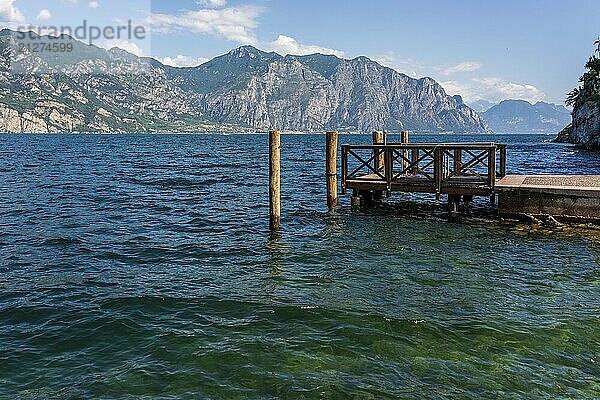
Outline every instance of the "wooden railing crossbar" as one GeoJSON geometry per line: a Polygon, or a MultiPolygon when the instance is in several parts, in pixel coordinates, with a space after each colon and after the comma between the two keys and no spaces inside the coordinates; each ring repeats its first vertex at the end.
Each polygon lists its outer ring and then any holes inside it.
{"type": "Polygon", "coordinates": [[[487,188],[493,189],[497,178],[506,177],[506,145],[493,143],[413,144],[403,144],[347,145],[342,145],[342,187],[345,193],[348,180],[356,179],[360,175],[368,178],[370,182],[379,182],[384,183],[389,194],[393,184],[402,182],[403,178],[409,178],[418,176],[425,179],[420,181],[433,186],[438,195],[443,187],[454,184],[462,185],[463,180],[456,180],[452,178],[472,178],[470,186],[479,182],[485,184],[487,188]],[[350,156],[358,162],[359,166],[348,173],[350,156]],[[358,155],[357,150],[371,150],[370,157],[358,155]],[[393,170],[399,166],[399,170],[393,170]]]}
{"type": "Polygon", "coordinates": [[[385,176],[380,173],[377,168],[370,165],[378,156],[377,154],[374,154],[366,161],[361,157],[351,150],[348,150],[348,153],[358,160],[361,165],[358,167],[351,173],[347,177],[347,179],[351,179],[353,177],[365,167],[366,167],[371,171],[381,178],[385,180],[385,176]]]}
{"type": "MultiPolygon", "coordinates": [[[[459,176],[464,176],[464,172],[469,172],[472,174],[468,176],[475,176],[479,178],[483,181],[487,181],[487,173],[485,176],[475,170],[476,167],[481,165],[489,171],[489,165],[485,162],[485,158],[489,158],[490,153],[492,149],[488,149],[483,151],[476,155],[472,152],[467,150],[466,153],[468,153],[472,158],[466,163],[461,162],[459,167],[454,169],[446,178],[458,177],[459,176]]],[[[456,164],[456,154],[451,153],[448,151],[444,152],[448,159],[452,159],[456,164]]],[[[461,159],[462,161],[462,154],[461,159]]]]}
{"type": "MultiPolygon", "coordinates": [[[[420,174],[425,176],[428,179],[433,181],[434,177],[428,173],[427,169],[435,163],[434,148],[429,151],[423,149],[425,153],[421,156],[417,156],[415,161],[412,155],[410,158],[404,155],[404,150],[392,149],[393,153],[393,161],[403,161],[400,165],[407,165],[394,175],[394,179],[397,179],[403,176],[420,174]],[[431,160],[421,168],[420,163],[429,158],[431,160]]],[[[418,155],[419,149],[412,149],[412,151],[417,151],[418,155]]]]}

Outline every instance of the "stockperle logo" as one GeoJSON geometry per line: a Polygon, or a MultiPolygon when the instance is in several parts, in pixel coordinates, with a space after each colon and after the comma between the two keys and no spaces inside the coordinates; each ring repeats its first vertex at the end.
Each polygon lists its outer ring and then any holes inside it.
{"type": "Polygon", "coordinates": [[[27,40],[34,41],[39,39],[40,37],[45,36],[49,39],[57,39],[63,36],[69,36],[78,40],[91,44],[100,40],[137,40],[139,41],[147,39],[147,30],[145,26],[135,24],[130,20],[126,23],[122,25],[110,26],[101,26],[90,24],[86,19],[79,26],[43,26],[33,25],[21,26],[17,28],[17,39],[22,41],[27,40]]]}

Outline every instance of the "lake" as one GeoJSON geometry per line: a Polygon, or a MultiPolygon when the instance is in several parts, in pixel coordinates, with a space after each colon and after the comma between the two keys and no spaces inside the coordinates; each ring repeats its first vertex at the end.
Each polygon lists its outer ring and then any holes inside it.
{"type": "MultiPolygon", "coordinates": [[[[26,399],[122,398],[173,399],[256,399],[591,398],[600,398],[600,232],[593,229],[543,230],[497,220],[485,199],[476,200],[471,214],[457,221],[446,217],[444,202],[436,202],[433,196],[395,195],[382,207],[353,211],[346,196],[334,213],[327,212],[324,170],[325,135],[282,135],[282,230],[278,236],[268,232],[268,138],[261,135],[0,135],[0,397],[26,399]]],[[[508,173],[549,173],[598,174],[600,154],[546,142],[548,135],[411,135],[411,142],[492,141],[508,144],[508,173]]],[[[341,135],[340,143],[369,143],[370,135],[341,135]]]]}

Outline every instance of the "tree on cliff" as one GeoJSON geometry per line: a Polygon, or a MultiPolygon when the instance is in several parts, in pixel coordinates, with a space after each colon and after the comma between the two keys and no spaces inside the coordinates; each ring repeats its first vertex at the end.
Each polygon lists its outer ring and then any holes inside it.
{"type": "Polygon", "coordinates": [[[600,55],[600,38],[593,43],[598,46],[598,47],[585,65],[586,71],[580,79],[579,82],[583,83],[579,87],[574,89],[567,95],[566,104],[575,107],[590,101],[600,102],[600,59],[594,54],[597,53],[600,55]]]}
{"type": "MultiPolygon", "coordinates": [[[[594,53],[587,62],[585,66],[586,70],[580,79],[580,85],[568,94],[566,101],[567,105],[573,106],[572,119],[572,123],[563,129],[559,134],[556,141],[566,143],[572,143],[578,146],[590,149],[600,149],[600,48],[595,48],[594,53]]],[[[594,46],[600,46],[600,38],[594,42],[594,46]]]]}

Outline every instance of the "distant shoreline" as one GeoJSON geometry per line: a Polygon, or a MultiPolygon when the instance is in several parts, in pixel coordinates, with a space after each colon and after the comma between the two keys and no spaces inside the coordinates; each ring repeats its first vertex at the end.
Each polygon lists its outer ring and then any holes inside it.
{"type": "MultiPolygon", "coordinates": [[[[269,131],[243,132],[225,132],[215,131],[213,132],[56,132],[46,133],[34,132],[30,133],[12,132],[0,132],[0,135],[39,136],[62,135],[112,135],[116,136],[123,135],[146,135],[150,136],[155,135],[211,135],[234,136],[257,135],[267,135],[269,131]]],[[[460,136],[478,135],[483,136],[520,135],[540,135],[555,136],[556,132],[462,132],[458,133],[452,132],[417,132],[410,131],[410,134],[419,135],[437,135],[460,136]]],[[[325,135],[325,131],[321,132],[282,131],[280,132],[284,135],[325,135]]],[[[370,132],[338,131],[342,135],[370,135],[370,132]]],[[[400,135],[402,132],[388,132],[387,135],[400,135]]]]}

